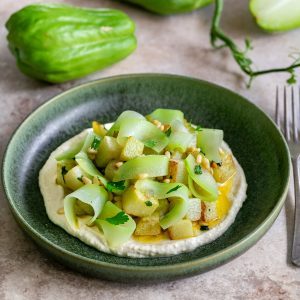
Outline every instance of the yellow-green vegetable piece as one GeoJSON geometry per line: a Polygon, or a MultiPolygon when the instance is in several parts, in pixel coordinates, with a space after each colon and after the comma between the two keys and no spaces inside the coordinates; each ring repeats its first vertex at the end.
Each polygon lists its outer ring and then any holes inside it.
{"type": "Polygon", "coordinates": [[[161,228],[159,220],[160,220],[160,217],[158,212],[156,212],[150,216],[139,218],[137,222],[136,229],[134,233],[137,236],[153,235],[157,235],[161,233],[161,228]]]}
{"type": "Polygon", "coordinates": [[[145,117],[141,114],[137,112],[129,110],[127,110],[122,112],[112,126],[108,131],[107,134],[108,136],[112,136],[117,132],[119,131],[121,123],[126,119],[140,119],[145,120],[145,117]]]}
{"type": "Polygon", "coordinates": [[[143,154],[144,146],[145,145],[134,137],[132,136],[128,138],[121,152],[120,159],[120,160],[125,161],[127,161],[143,154]]]}
{"type": "Polygon", "coordinates": [[[169,164],[169,175],[172,183],[173,182],[177,182],[182,183],[186,185],[188,184],[188,174],[185,165],[184,161],[181,159],[178,160],[174,159],[170,159],[169,164]]]}
{"type": "Polygon", "coordinates": [[[169,201],[166,199],[159,199],[159,206],[156,210],[155,212],[158,212],[160,216],[161,217],[167,213],[169,209],[169,201]]]}
{"type": "Polygon", "coordinates": [[[122,200],[123,210],[127,213],[131,215],[142,217],[150,216],[156,209],[159,205],[158,199],[155,198],[150,196],[150,197],[141,192],[134,186],[130,186],[124,193],[122,196],[122,200]]]}
{"type": "Polygon", "coordinates": [[[27,6],[13,14],[6,23],[8,34],[9,49],[16,58],[19,69],[25,74],[31,77],[53,83],[59,83],[75,79],[104,68],[126,57],[135,50],[137,43],[134,33],[135,29],[134,23],[127,15],[120,11],[111,9],[92,9],[60,4],[51,4],[41,3],[27,6]]]}
{"type": "Polygon", "coordinates": [[[187,148],[194,145],[195,136],[189,132],[188,128],[186,128],[183,121],[178,121],[180,120],[176,119],[171,122],[171,132],[169,137],[168,150],[172,151],[176,150],[180,152],[185,152],[187,148]]]}
{"type": "Polygon", "coordinates": [[[67,195],[64,199],[64,210],[67,221],[72,228],[77,229],[78,227],[78,221],[75,212],[75,206],[78,200],[83,202],[89,205],[93,208],[94,214],[88,224],[92,224],[100,214],[106,201],[108,200],[108,193],[104,188],[94,184],[88,184],[78,189],[72,193],[67,195]]]}
{"type": "Polygon", "coordinates": [[[120,126],[119,132],[117,138],[118,144],[124,145],[128,137],[132,136],[144,143],[145,146],[150,148],[154,150],[158,153],[162,151],[166,147],[168,143],[168,139],[164,132],[163,132],[150,122],[145,120],[141,119],[134,118],[136,119],[125,119],[121,121],[120,126]]]}
{"type": "Polygon", "coordinates": [[[95,161],[97,166],[100,167],[105,167],[110,160],[117,159],[119,158],[122,149],[121,147],[118,143],[115,137],[105,136],[100,143],[97,154],[96,155],[95,161]]]}
{"type": "Polygon", "coordinates": [[[84,184],[82,180],[83,175],[84,176],[90,179],[93,178],[87,174],[77,165],[68,171],[64,177],[65,185],[67,187],[72,190],[76,190],[83,186],[84,184]]]}
{"type": "Polygon", "coordinates": [[[195,159],[191,153],[185,160],[185,164],[189,175],[188,181],[190,190],[195,197],[203,200],[212,202],[217,200],[218,196],[218,187],[216,182],[213,177],[206,169],[202,168],[200,174],[196,174],[195,171],[196,163],[195,159]]]}
{"type": "Polygon", "coordinates": [[[182,111],[178,110],[168,109],[164,109],[160,108],[155,110],[147,117],[151,120],[157,120],[164,124],[170,124],[174,121],[177,120],[181,122],[185,121],[184,120],[184,115],[182,111]]]}
{"type": "Polygon", "coordinates": [[[168,172],[169,159],[164,155],[149,155],[137,157],[124,163],[118,170],[115,174],[113,181],[118,181],[130,179],[139,179],[141,176],[152,177],[167,176],[168,172]]]}
{"type": "Polygon", "coordinates": [[[81,215],[89,215],[93,216],[94,215],[94,211],[92,207],[92,206],[89,205],[89,204],[82,202],[78,200],[77,202],[77,206],[78,210],[82,210],[81,215]]]}
{"type": "Polygon", "coordinates": [[[221,146],[223,139],[223,130],[215,129],[210,129],[202,128],[201,130],[197,132],[197,145],[209,160],[218,163],[222,162],[221,161],[221,157],[219,153],[219,149],[221,146]]]}
{"type": "Polygon", "coordinates": [[[249,6],[250,10],[256,21],[258,25],[262,28],[267,31],[273,32],[284,31],[294,29],[300,27],[300,0],[251,0],[249,6]]]}
{"type": "Polygon", "coordinates": [[[63,152],[55,157],[56,160],[58,161],[70,159],[73,159],[78,152],[82,149],[84,142],[85,138],[82,138],[82,140],[80,140],[73,145],[68,149],[63,152]]]}
{"type": "Polygon", "coordinates": [[[65,176],[68,172],[70,170],[76,165],[75,161],[72,159],[66,159],[57,162],[57,176],[56,183],[62,186],[65,186],[65,176]]]}
{"type": "Polygon", "coordinates": [[[159,199],[163,199],[168,198],[171,202],[171,208],[169,212],[160,220],[160,224],[163,229],[166,229],[171,226],[177,222],[185,216],[188,210],[188,199],[189,191],[187,187],[183,184],[171,183],[162,183],[158,182],[148,179],[138,180],[135,184],[135,188],[141,192],[145,194],[146,197],[153,197],[159,199]]]}
{"type": "Polygon", "coordinates": [[[169,234],[171,239],[174,240],[185,239],[193,237],[194,235],[192,223],[189,219],[183,219],[181,220],[180,220],[176,223],[170,227],[168,229],[169,234]]]}
{"type": "Polygon", "coordinates": [[[211,3],[212,3],[212,0],[122,0],[124,1],[139,5],[148,10],[152,12],[153,12],[164,15],[188,12],[198,9],[211,3]]]}
{"type": "Polygon", "coordinates": [[[75,157],[75,159],[78,164],[82,170],[90,176],[93,177],[97,177],[102,183],[105,187],[107,185],[107,181],[105,178],[96,167],[91,160],[90,160],[85,152],[79,152],[75,157]]]}
{"type": "Polygon", "coordinates": [[[103,231],[105,238],[110,248],[115,248],[124,243],[128,241],[132,235],[136,227],[135,221],[128,215],[124,215],[127,217],[127,221],[125,223],[116,225],[109,222],[107,219],[115,217],[118,214],[122,212],[122,210],[109,201],[105,204],[100,217],[96,219],[95,224],[99,229],[99,230],[103,231]]]}
{"type": "Polygon", "coordinates": [[[115,160],[113,160],[109,162],[106,167],[104,173],[107,180],[112,181],[116,173],[117,173],[118,169],[116,166],[117,161],[115,160]]]}

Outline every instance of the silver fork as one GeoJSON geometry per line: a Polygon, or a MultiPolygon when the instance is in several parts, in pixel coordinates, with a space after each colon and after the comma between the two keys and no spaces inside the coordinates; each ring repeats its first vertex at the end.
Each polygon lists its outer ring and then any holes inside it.
{"type": "MultiPolygon", "coordinates": [[[[283,129],[282,131],[284,135],[288,145],[290,151],[293,168],[294,181],[295,197],[295,220],[292,250],[292,254],[291,258],[294,265],[300,266],[300,139],[299,135],[300,127],[300,88],[298,91],[298,110],[296,106],[296,102],[294,92],[294,87],[291,88],[290,96],[290,101],[288,100],[286,87],[284,87],[283,95],[284,109],[283,113],[284,117],[283,122],[283,129]]],[[[275,117],[277,126],[281,129],[280,120],[280,113],[279,92],[277,86],[276,93],[276,112],[275,110],[276,117],[275,117]]]]}

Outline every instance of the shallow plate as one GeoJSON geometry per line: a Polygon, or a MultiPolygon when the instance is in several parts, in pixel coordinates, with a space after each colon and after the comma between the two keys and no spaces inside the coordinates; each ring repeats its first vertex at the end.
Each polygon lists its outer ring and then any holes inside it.
{"type": "Polygon", "coordinates": [[[7,149],[3,166],[3,181],[10,207],[17,221],[39,246],[59,261],[79,271],[113,280],[129,281],[166,280],[198,273],[217,266],[242,253],[256,242],[271,226],[283,205],[287,189],[289,174],[289,156],[287,147],[282,136],[273,123],[261,110],[240,96],[223,88],[204,81],[179,76],[150,74],[113,77],[88,83],[72,89],[57,96],[40,107],[27,118],[14,134],[7,149]],[[225,234],[210,244],[202,246],[191,252],[170,257],[137,259],[120,257],[100,252],[86,245],[63,231],[48,219],[38,185],[38,173],[52,151],[63,142],[91,125],[91,120],[98,120],[104,123],[114,121],[122,111],[129,109],[146,114],[159,107],[173,108],[183,110],[187,119],[204,127],[222,128],[225,133],[225,139],[229,144],[245,172],[248,184],[247,198],[234,223],[225,234]]]}

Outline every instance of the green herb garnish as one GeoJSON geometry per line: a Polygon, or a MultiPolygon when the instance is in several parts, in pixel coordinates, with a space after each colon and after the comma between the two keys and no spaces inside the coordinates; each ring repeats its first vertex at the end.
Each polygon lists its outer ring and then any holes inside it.
{"type": "Polygon", "coordinates": [[[168,194],[177,190],[182,187],[181,185],[177,185],[177,186],[169,190],[166,194],[168,194]]]}
{"type": "Polygon", "coordinates": [[[199,174],[198,175],[202,174],[202,169],[200,165],[196,165],[194,169],[195,174],[199,174]]]}
{"type": "Polygon", "coordinates": [[[199,125],[198,125],[195,130],[196,131],[203,131],[202,127],[199,125]]]}
{"type": "Polygon", "coordinates": [[[128,215],[123,211],[120,212],[113,217],[104,219],[111,224],[116,225],[120,225],[126,223],[129,219],[128,215]]]}
{"type": "Polygon", "coordinates": [[[165,132],[165,133],[168,138],[171,134],[172,131],[170,126],[169,129],[166,131],[165,132]]]}
{"type": "Polygon", "coordinates": [[[106,187],[108,191],[113,192],[113,190],[119,190],[121,191],[125,190],[126,186],[125,185],[125,180],[121,180],[123,181],[113,182],[108,182],[106,187]]]}
{"type": "Polygon", "coordinates": [[[146,200],[148,201],[145,201],[146,206],[152,206],[153,205],[151,201],[150,200],[146,200]]]}
{"type": "Polygon", "coordinates": [[[209,230],[209,226],[205,225],[201,225],[200,228],[201,231],[208,231],[209,230]]]}
{"type": "Polygon", "coordinates": [[[100,142],[101,140],[97,137],[95,136],[92,143],[90,148],[96,150],[99,148],[100,142]]]}
{"type": "Polygon", "coordinates": [[[68,171],[66,167],[64,166],[62,166],[61,172],[64,182],[65,182],[64,174],[65,175],[66,175],[68,171]]]}
{"type": "Polygon", "coordinates": [[[82,180],[83,176],[83,174],[81,177],[77,177],[77,180],[81,181],[82,182],[83,182],[83,178],[82,180]]]}
{"type": "Polygon", "coordinates": [[[149,141],[145,141],[144,144],[146,147],[153,148],[157,143],[157,141],[151,140],[147,140],[149,141]]]}

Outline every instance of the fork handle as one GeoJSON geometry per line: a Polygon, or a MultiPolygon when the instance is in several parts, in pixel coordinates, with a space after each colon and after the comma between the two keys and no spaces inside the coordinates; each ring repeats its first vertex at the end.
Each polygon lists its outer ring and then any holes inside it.
{"type": "Polygon", "coordinates": [[[293,241],[292,252],[292,261],[294,265],[300,266],[300,155],[297,156],[292,158],[293,171],[294,177],[295,201],[295,220],[293,241]]]}

